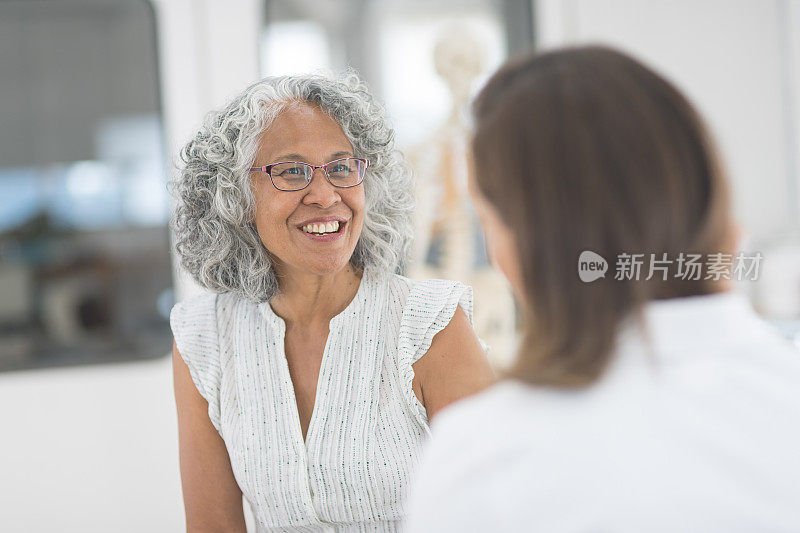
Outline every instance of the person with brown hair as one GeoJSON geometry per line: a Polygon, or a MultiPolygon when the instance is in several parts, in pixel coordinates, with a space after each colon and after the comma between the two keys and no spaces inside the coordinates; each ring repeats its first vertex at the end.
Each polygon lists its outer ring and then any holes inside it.
{"type": "Polygon", "coordinates": [[[491,261],[508,277],[523,312],[523,336],[515,364],[498,385],[444,409],[433,425],[433,437],[412,492],[410,532],[482,531],[621,532],[800,531],[800,353],[757,316],[744,296],[732,289],[724,258],[737,253],[737,230],[731,214],[727,181],[706,127],[693,107],[671,83],[633,58],[603,46],[585,46],[534,54],[506,64],[490,80],[474,102],[475,130],[472,142],[471,190],[485,228],[491,261]]]}

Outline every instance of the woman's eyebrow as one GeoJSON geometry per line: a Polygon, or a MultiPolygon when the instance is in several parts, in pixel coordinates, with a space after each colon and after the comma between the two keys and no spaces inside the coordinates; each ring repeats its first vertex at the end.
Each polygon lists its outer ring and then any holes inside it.
{"type": "Polygon", "coordinates": [[[295,161],[304,162],[307,160],[302,155],[295,153],[288,154],[283,154],[273,159],[277,162],[290,161],[295,161]]]}
{"type": "MultiPolygon", "coordinates": [[[[307,162],[309,161],[302,155],[295,153],[290,153],[288,154],[284,154],[275,158],[276,162],[290,161],[307,162]]],[[[332,161],[338,158],[347,157],[353,157],[353,151],[338,151],[328,156],[327,161],[332,161]]]]}

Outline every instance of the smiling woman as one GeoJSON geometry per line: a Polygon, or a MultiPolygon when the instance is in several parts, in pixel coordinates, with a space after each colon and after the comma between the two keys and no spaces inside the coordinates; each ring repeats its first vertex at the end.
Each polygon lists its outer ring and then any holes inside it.
{"type": "Polygon", "coordinates": [[[393,148],[393,135],[382,110],[353,73],[337,79],[314,76],[269,78],[254,84],[222,110],[211,113],[193,140],[183,150],[184,165],[173,186],[179,201],[173,222],[181,263],[200,284],[213,292],[178,304],[173,310],[175,394],[178,410],[181,468],[188,527],[244,531],[241,496],[247,499],[261,531],[395,531],[405,515],[406,492],[432,417],[444,406],[486,387],[494,379],[481,343],[472,330],[472,291],[459,283],[440,280],[413,281],[398,274],[408,250],[411,233],[412,183],[402,156],[393,148]]]}

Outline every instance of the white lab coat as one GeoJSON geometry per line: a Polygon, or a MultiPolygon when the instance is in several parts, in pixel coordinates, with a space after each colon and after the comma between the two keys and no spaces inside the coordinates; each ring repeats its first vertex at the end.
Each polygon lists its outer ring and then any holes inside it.
{"type": "Polygon", "coordinates": [[[408,531],[415,533],[540,531],[549,533],[606,532],[654,533],[663,532],[800,532],[800,353],[755,314],[746,299],[740,293],[724,293],[654,302],[645,306],[644,315],[652,336],[649,345],[631,325],[624,328],[611,367],[597,384],[579,392],[549,389],[508,381],[443,410],[433,422],[433,433],[411,494],[408,531]]]}

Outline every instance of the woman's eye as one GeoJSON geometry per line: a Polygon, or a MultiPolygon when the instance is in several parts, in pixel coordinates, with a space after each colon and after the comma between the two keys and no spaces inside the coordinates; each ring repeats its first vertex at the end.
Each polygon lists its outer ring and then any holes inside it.
{"type": "Polygon", "coordinates": [[[281,171],[278,175],[282,177],[295,176],[303,173],[302,168],[298,167],[294,167],[281,171]]]}
{"type": "Polygon", "coordinates": [[[336,164],[330,171],[334,173],[336,173],[349,172],[349,168],[344,164],[336,164]]]}

